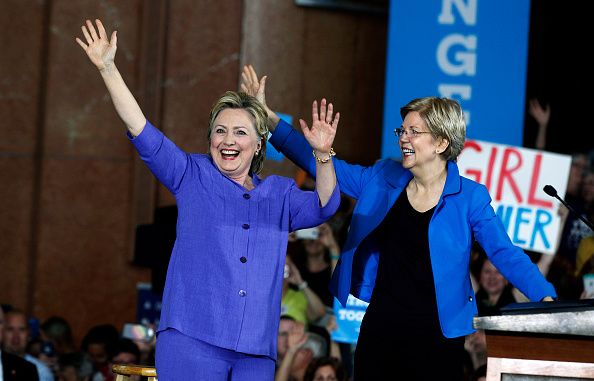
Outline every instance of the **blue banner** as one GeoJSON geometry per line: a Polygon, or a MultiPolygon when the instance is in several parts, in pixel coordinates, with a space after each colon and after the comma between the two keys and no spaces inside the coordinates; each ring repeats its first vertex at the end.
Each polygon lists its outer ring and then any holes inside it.
{"type": "Polygon", "coordinates": [[[385,91],[384,120],[382,138],[382,157],[401,157],[393,130],[401,125],[400,108],[416,97],[437,96],[457,99],[461,104],[467,117],[467,134],[469,138],[496,143],[522,146],[530,5],[529,0],[506,0],[494,1],[460,0],[423,1],[415,0],[391,0],[390,5],[385,91]]]}
{"type": "Polygon", "coordinates": [[[353,344],[357,343],[362,320],[368,305],[368,303],[360,300],[349,294],[346,307],[342,307],[341,303],[335,297],[334,302],[334,313],[336,320],[337,327],[331,334],[331,339],[336,342],[349,343],[353,344]]]}

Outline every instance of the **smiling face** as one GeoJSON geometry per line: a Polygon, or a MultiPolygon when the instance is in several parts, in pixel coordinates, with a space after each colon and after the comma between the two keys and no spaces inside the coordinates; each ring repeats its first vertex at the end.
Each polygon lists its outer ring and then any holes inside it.
{"type": "Polygon", "coordinates": [[[420,167],[428,163],[434,163],[437,161],[443,161],[440,155],[448,145],[445,139],[433,137],[419,113],[415,111],[411,111],[406,116],[401,127],[405,132],[398,141],[402,154],[402,164],[405,168],[410,169],[414,167],[420,167]],[[416,137],[413,131],[419,133],[416,137]]]}
{"type": "Polygon", "coordinates": [[[489,260],[485,260],[482,268],[480,274],[480,280],[479,278],[480,287],[486,291],[488,295],[498,295],[502,292],[506,285],[506,280],[489,260]]]}
{"type": "Polygon", "coordinates": [[[244,109],[233,109],[229,108],[221,111],[215,119],[210,135],[210,153],[217,168],[224,174],[233,179],[237,179],[244,178],[248,176],[253,157],[261,150],[262,144],[254,126],[254,121],[251,115],[244,109]]]}

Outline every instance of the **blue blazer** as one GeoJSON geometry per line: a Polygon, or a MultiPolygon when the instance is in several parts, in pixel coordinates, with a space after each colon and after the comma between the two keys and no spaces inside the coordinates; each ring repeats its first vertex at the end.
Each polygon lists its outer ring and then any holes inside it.
{"type": "MultiPolygon", "coordinates": [[[[554,288],[545,279],[523,250],[512,243],[503,225],[491,206],[491,199],[485,186],[460,176],[456,162],[448,161],[447,166],[447,177],[443,192],[435,209],[428,228],[430,256],[434,279],[439,319],[444,336],[449,338],[463,336],[473,332],[472,317],[478,313],[471,283],[469,270],[471,247],[474,238],[478,241],[492,262],[504,276],[508,280],[531,300],[537,301],[547,296],[557,297],[554,288]]],[[[330,284],[331,291],[344,306],[350,293],[362,300],[369,301],[375,284],[379,255],[373,242],[365,239],[382,221],[412,177],[412,173],[396,161],[390,159],[382,160],[369,167],[355,165],[333,158],[340,190],[357,201],[353,213],[347,239],[330,284]]],[[[311,148],[303,136],[282,120],[270,138],[271,143],[299,166],[315,177],[315,164],[311,148]]]]}

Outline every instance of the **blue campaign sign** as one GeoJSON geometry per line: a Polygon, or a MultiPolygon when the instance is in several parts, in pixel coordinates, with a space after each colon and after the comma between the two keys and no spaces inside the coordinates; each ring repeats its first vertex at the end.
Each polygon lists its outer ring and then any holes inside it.
{"type": "Polygon", "coordinates": [[[150,283],[138,283],[137,286],[138,297],[137,295],[136,321],[143,324],[153,324],[157,327],[159,323],[162,301],[162,296],[152,291],[152,287],[150,283]]]}
{"type": "Polygon", "coordinates": [[[346,307],[342,306],[338,299],[334,298],[334,313],[336,320],[337,328],[332,332],[331,337],[333,341],[353,344],[357,342],[362,320],[368,305],[368,303],[349,295],[346,307]]]}
{"type": "MultiPolygon", "coordinates": [[[[269,160],[275,161],[279,161],[279,162],[284,160],[284,156],[281,152],[277,150],[267,141],[266,150],[266,159],[269,160]]],[[[291,125],[292,125],[293,116],[287,114],[277,113],[278,116],[284,121],[291,125]]],[[[270,138],[270,133],[269,136],[270,138]]]]}
{"type": "Polygon", "coordinates": [[[488,1],[468,0],[391,0],[390,9],[386,71],[384,115],[382,139],[382,157],[401,158],[393,130],[401,125],[400,108],[415,98],[429,96],[449,97],[458,100],[464,109],[467,121],[467,134],[469,138],[496,143],[522,146],[530,5],[529,0],[510,0],[488,1]]]}

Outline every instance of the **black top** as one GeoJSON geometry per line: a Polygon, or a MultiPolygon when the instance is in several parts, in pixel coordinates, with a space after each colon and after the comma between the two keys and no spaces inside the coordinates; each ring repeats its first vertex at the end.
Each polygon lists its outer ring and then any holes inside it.
{"type": "Polygon", "coordinates": [[[380,254],[378,270],[375,285],[365,319],[371,320],[375,326],[392,327],[402,324],[411,333],[417,334],[421,332],[434,335],[438,332],[441,337],[441,330],[438,317],[435,290],[429,251],[428,234],[428,227],[435,208],[421,213],[414,209],[408,199],[406,191],[403,191],[380,225],[376,228],[370,237],[377,243],[380,254]]]}
{"type": "Polygon", "coordinates": [[[489,301],[489,297],[486,291],[481,288],[477,291],[476,295],[477,307],[479,316],[484,316],[499,315],[501,312],[501,308],[509,304],[517,302],[513,294],[511,285],[507,285],[504,289],[498,300],[496,304],[492,305],[489,301]]]}
{"type": "Polygon", "coordinates": [[[316,293],[316,294],[326,306],[331,307],[333,306],[333,297],[328,286],[330,282],[332,272],[330,264],[325,269],[319,272],[310,272],[307,268],[307,266],[303,266],[303,267],[299,269],[302,279],[307,282],[310,289],[316,293]]]}
{"type": "Polygon", "coordinates": [[[35,381],[39,380],[38,374],[36,366],[23,358],[6,352],[7,351],[1,351],[0,358],[1,356],[1,363],[3,370],[3,377],[4,381],[35,381]]]}

